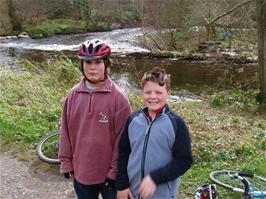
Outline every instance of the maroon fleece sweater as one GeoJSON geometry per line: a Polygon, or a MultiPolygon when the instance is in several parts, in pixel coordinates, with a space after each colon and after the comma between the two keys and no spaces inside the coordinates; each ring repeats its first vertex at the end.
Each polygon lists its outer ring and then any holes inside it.
{"type": "Polygon", "coordinates": [[[130,113],[130,106],[127,99],[109,77],[108,77],[101,87],[90,93],[85,84],[84,78],[77,86],[73,87],[66,99],[64,105],[61,124],[61,133],[59,153],[59,158],[61,162],[60,171],[63,173],[74,171],[74,176],[77,181],[83,184],[89,185],[103,183],[107,177],[115,180],[117,172],[118,146],[121,134],[122,134],[127,119],[130,113]]]}

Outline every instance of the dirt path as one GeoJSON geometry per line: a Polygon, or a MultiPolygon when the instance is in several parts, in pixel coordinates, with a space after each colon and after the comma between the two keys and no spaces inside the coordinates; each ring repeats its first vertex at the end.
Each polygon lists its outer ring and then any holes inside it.
{"type": "Polygon", "coordinates": [[[0,198],[7,199],[29,199],[33,198],[46,199],[59,199],[74,199],[75,195],[72,186],[72,180],[65,180],[58,172],[58,166],[51,166],[38,160],[37,157],[33,157],[30,162],[26,161],[20,161],[14,158],[9,154],[5,152],[0,152],[0,176],[1,174],[0,183],[0,198]]]}

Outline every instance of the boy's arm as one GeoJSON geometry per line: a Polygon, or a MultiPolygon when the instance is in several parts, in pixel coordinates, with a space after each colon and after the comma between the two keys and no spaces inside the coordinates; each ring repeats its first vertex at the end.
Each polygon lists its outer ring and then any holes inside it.
{"type": "Polygon", "coordinates": [[[188,129],[186,125],[183,120],[180,118],[178,120],[178,127],[176,133],[175,141],[174,144],[172,148],[172,152],[173,160],[168,164],[166,166],[154,171],[150,173],[150,175],[153,180],[157,185],[163,183],[174,180],[178,177],[183,175],[191,166],[192,162],[191,141],[188,129]]]}
{"type": "Polygon", "coordinates": [[[127,168],[129,156],[131,152],[130,144],[128,134],[128,127],[130,119],[128,118],[125,129],[121,138],[119,145],[119,149],[118,166],[118,172],[116,180],[116,188],[119,190],[124,190],[128,188],[129,188],[129,181],[127,172],[127,168]]]}
{"type": "Polygon", "coordinates": [[[123,98],[122,103],[119,104],[118,109],[115,114],[114,123],[114,128],[116,132],[116,138],[114,146],[112,158],[111,165],[110,169],[107,175],[108,178],[114,180],[116,179],[117,171],[118,152],[120,139],[123,133],[127,119],[130,113],[131,112],[129,103],[127,99],[125,98],[123,98]]]}
{"type": "Polygon", "coordinates": [[[72,151],[71,146],[68,129],[67,120],[67,115],[68,97],[65,101],[62,115],[61,120],[60,138],[59,151],[59,156],[58,154],[60,161],[60,172],[63,173],[67,173],[73,171],[72,160],[72,151]]]}

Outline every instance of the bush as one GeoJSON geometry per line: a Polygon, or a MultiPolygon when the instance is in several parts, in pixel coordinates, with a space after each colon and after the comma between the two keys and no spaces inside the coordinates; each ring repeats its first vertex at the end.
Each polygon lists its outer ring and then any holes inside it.
{"type": "Polygon", "coordinates": [[[255,90],[251,90],[245,91],[237,89],[233,89],[235,90],[225,91],[223,91],[212,96],[210,103],[211,105],[216,107],[233,106],[237,108],[239,108],[250,111],[255,110],[258,108],[258,104],[256,100],[256,92],[255,90]]]}
{"type": "Polygon", "coordinates": [[[87,27],[87,31],[91,32],[102,31],[110,31],[111,29],[110,25],[106,24],[108,23],[100,22],[90,22],[87,27]]]}
{"type": "Polygon", "coordinates": [[[10,26],[11,27],[0,28],[0,36],[5,36],[11,33],[12,31],[12,27],[10,26]]]}
{"type": "Polygon", "coordinates": [[[67,34],[72,33],[85,32],[84,26],[85,28],[85,22],[83,21],[78,21],[66,19],[56,19],[54,20],[48,20],[43,22],[36,26],[28,25],[24,26],[23,29],[25,31],[33,38],[37,38],[36,39],[40,38],[44,38],[53,36],[56,34],[67,34]]]}

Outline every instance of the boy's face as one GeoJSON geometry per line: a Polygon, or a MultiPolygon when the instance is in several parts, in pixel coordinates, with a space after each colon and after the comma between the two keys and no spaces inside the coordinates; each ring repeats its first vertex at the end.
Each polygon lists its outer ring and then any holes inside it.
{"type": "Polygon", "coordinates": [[[83,62],[83,65],[84,73],[89,80],[93,82],[98,82],[102,80],[104,80],[105,76],[105,67],[103,59],[98,59],[100,60],[87,60],[83,62]]]}
{"type": "Polygon", "coordinates": [[[145,85],[142,91],[145,105],[146,105],[150,113],[154,113],[165,105],[170,95],[170,92],[166,90],[166,85],[162,86],[161,86],[157,83],[149,81],[145,84],[145,85]]]}

